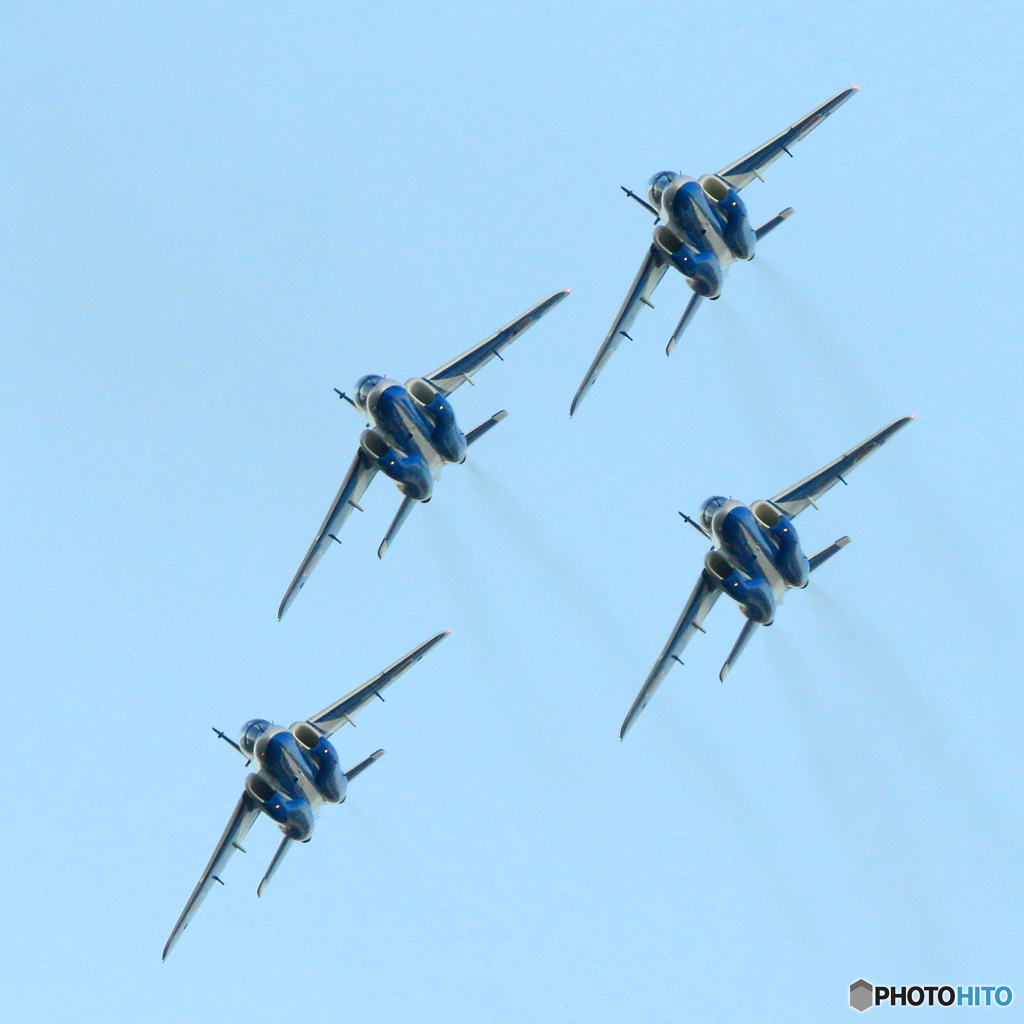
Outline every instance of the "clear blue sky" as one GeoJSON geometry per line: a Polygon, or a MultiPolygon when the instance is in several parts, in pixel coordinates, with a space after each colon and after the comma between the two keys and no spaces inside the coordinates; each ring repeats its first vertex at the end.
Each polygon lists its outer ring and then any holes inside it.
{"type": "Polygon", "coordinates": [[[10,1022],[378,1022],[382,1024],[587,1024],[843,1020],[849,982],[1012,985],[1016,999],[1000,1020],[1022,1020],[1020,567],[1022,373],[1021,8],[1017,3],[464,3],[33,3],[5,3],[0,24],[0,241],[4,784],[0,1006],[10,1022]],[[373,371],[404,379],[427,372],[558,288],[574,294],[456,397],[465,427],[504,407],[511,414],[413,517],[382,564],[374,554],[399,497],[380,479],[281,625],[274,611],[348,464],[362,423],[332,392],[373,371]],[[742,621],[721,604],[623,744],[617,728],[692,587],[705,546],[676,516],[717,492],[752,501],[791,484],[899,415],[919,419],[798,522],[810,551],[848,533],[854,543],[783,607],[723,686],[716,673],[742,621]],[[758,222],[790,204],[798,211],[704,309],[670,361],[663,349],[688,292],[670,276],[571,423],[567,406],[648,245],[650,220],[618,191],[661,169],[713,172],[852,83],[863,91],[744,194],[758,222]],[[246,769],[211,733],[262,715],[289,726],[333,700],[437,630],[455,633],[337,740],[344,761],[389,751],[283,866],[263,900],[254,892],[278,835],[262,820],[165,965],[158,953],[236,801],[246,769]]]}

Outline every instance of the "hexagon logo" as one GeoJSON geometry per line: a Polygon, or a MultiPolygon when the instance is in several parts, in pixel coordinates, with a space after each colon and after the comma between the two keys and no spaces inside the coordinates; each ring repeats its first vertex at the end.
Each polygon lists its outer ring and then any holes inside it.
{"type": "Polygon", "coordinates": [[[860,979],[850,985],[849,996],[849,1002],[850,1006],[860,1012],[867,1010],[873,1005],[873,986],[864,979],[860,979]]]}

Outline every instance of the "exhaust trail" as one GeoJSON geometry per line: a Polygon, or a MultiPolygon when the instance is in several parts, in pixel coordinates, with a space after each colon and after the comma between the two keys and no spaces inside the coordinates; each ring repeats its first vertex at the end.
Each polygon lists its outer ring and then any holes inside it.
{"type": "Polygon", "coordinates": [[[735,307],[723,296],[716,303],[708,318],[716,335],[716,351],[721,352],[727,368],[743,401],[737,403],[751,430],[760,438],[767,437],[769,444],[784,443],[795,427],[788,412],[790,403],[773,376],[772,367],[759,349],[744,320],[735,307]]]}
{"type": "Polygon", "coordinates": [[[990,820],[1003,819],[1003,810],[993,805],[987,788],[966,763],[958,759],[944,740],[943,729],[919,698],[914,685],[901,667],[859,617],[842,602],[826,591],[812,585],[806,591],[812,612],[833,637],[836,645],[850,662],[860,667],[862,677],[870,680],[869,689],[888,706],[880,710],[891,725],[901,725],[918,749],[918,761],[942,776],[948,792],[959,801],[967,818],[976,818],[980,828],[986,815],[990,820]]]}
{"type": "Polygon", "coordinates": [[[526,508],[519,503],[504,486],[476,463],[467,459],[468,477],[490,513],[525,554],[537,573],[591,635],[591,639],[599,646],[607,657],[623,667],[622,643],[631,632],[628,627],[601,594],[602,587],[566,555],[565,551],[550,542],[541,527],[526,508]]]}
{"type": "Polygon", "coordinates": [[[396,842],[393,836],[383,830],[375,817],[350,797],[346,800],[344,809],[348,817],[352,831],[357,834],[359,842],[372,854],[374,859],[382,863],[409,882],[414,883],[417,889],[422,891],[426,889],[425,879],[416,864],[396,842]]]}
{"type": "Polygon", "coordinates": [[[859,422],[865,406],[883,416],[882,403],[870,380],[858,369],[843,345],[813,307],[783,272],[768,259],[758,258],[752,262],[756,272],[766,285],[767,300],[778,309],[795,342],[823,382],[835,389],[835,397],[843,401],[845,413],[859,422]]]}
{"type": "Polygon", "coordinates": [[[468,538],[460,529],[458,521],[435,501],[421,511],[433,569],[445,585],[440,592],[449,598],[449,613],[458,623],[466,625],[467,640],[476,650],[478,656],[485,665],[489,661],[495,648],[500,649],[505,639],[495,625],[501,617],[492,596],[493,588],[481,579],[483,560],[475,557],[468,538]]]}

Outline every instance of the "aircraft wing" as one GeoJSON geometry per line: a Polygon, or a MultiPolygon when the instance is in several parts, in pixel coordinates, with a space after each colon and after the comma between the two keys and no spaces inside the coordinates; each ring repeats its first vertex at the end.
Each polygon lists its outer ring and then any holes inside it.
{"type": "Polygon", "coordinates": [[[913,420],[914,416],[910,415],[898,419],[823,468],[770,500],[791,519],[813,504],[839,481],[845,482],[845,476],[891,437],[913,420]]]}
{"type": "Polygon", "coordinates": [[[789,147],[804,138],[826,118],[858,91],[859,87],[855,86],[840,92],[765,144],[718,172],[718,176],[726,181],[736,190],[742,189],[784,153],[789,153],[789,147]]]}
{"type": "Polygon", "coordinates": [[[278,619],[286,612],[327,548],[334,542],[336,535],[362,496],[378,469],[360,446],[331,507],[318,533],[289,586],[279,606],[278,619]]]}
{"type": "Polygon", "coordinates": [[[563,290],[550,296],[488,338],[426,376],[443,394],[449,395],[508,346],[522,333],[560,302],[569,294],[569,290],[563,290]]]}
{"type": "Polygon", "coordinates": [[[653,244],[645,257],[631,288],[612,326],[601,345],[571,403],[570,412],[571,417],[593,385],[602,369],[628,332],[639,313],[642,304],[649,304],[649,299],[665,274],[668,264],[653,244]]]}
{"type": "Polygon", "coordinates": [[[712,582],[707,572],[703,571],[666,645],[647,678],[622,724],[620,731],[620,740],[625,736],[667,674],[672,665],[698,630],[702,631],[702,624],[721,592],[712,582]]]}
{"type": "Polygon", "coordinates": [[[162,960],[165,959],[203,902],[214,882],[221,882],[219,876],[233,853],[240,845],[260,813],[259,807],[247,792],[243,792],[224,832],[199,882],[191,894],[166,943],[162,953],[162,960]]]}
{"type": "Polygon", "coordinates": [[[351,722],[352,717],[392,682],[450,634],[450,629],[435,635],[349,694],[307,720],[328,737],[347,722],[351,722]]]}

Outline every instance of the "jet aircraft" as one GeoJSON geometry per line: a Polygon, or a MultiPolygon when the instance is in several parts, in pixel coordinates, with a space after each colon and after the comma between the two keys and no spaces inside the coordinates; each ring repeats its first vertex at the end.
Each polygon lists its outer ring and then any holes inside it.
{"type": "Polygon", "coordinates": [[[286,729],[263,719],[252,719],[244,725],[237,743],[215,728],[214,732],[246,758],[247,765],[256,760],[260,770],[247,776],[242,795],[201,878],[187,902],[166,943],[161,958],[165,959],[199,908],[215,881],[224,884],[220,876],[235,850],[245,852],[241,844],[261,812],[278,824],[284,836],[256,892],[260,897],[292,844],[311,840],[317,814],[324,804],[344,802],[349,783],[386,753],[380,749],[345,772],[340,769],[338,755],[328,738],[362,709],[385,688],[450,634],[450,629],[433,636],[367,682],[317,714],[286,729]]]}
{"type": "Polygon", "coordinates": [[[379,469],[394,480],[404,497],[377,553],[382,558],[416,502],[430,501],[434,483],[445,464],[465,462],[468,447],[508,415],[503,409],[463,435],[448,398],[464,382],[472,383],[473,375],[502,351],[570,293],[566,289],[551,295],[504,328],[424,377],[411,379],[404,385],[376,374],[365,375],[356,384],[354,399],[342,392],[337,393],[371,421],[361,435],[354,460],[319,531],[281,601],[277,618],[282,618],[331,542],[341,543],[336,536],[353,509],[362,509],[358,502],[379,469]]]}
{"type": "Polygon", "coordinates": [[[698,521],[679,513],[714,545],[705,557],[703,571],[670,637],[621,726],[620,740],[625,736],[675,662],[681,664],[680,655],[697,631],[704,632],[703,622],[720,595],[724,593],[737,602],[746,621],[719,674],[723,682],[759,625],[772,625],[778,605],[789,589],[806,587],[813,572],[850,542],[845,536],[809,558],[805,557],[792,520],[839,482],[846,483],[845,476],[915,417],[909,416],[898,419],[816,473],[768,500],[755,501],[750,506],[716,495],[702,503],[698,521]]]}
{"type": "Polygon", "coordinates": [[[784,153],[792,156],[789,147],[806,136],[858,90],[857,85],[841,92],[759,148],[714,174],[706,174],[697,180],[671,171],[659,171],[648,181],[647,201],[623,186],[623,191],[656,217],[653,241],[629,292],[572,401],[570,417],[588,393],[608,360],[631,329],[642,305],[652,306],[650,298],[670,266],[682,273],[693,293],[668,343],[666,354],[670,354],[704,299],[718,299],[729,267],[734,261],[753,259],[757,243],[794,213],[789,207],[754,230],[739,192],[756,177],[784,153]]]}

